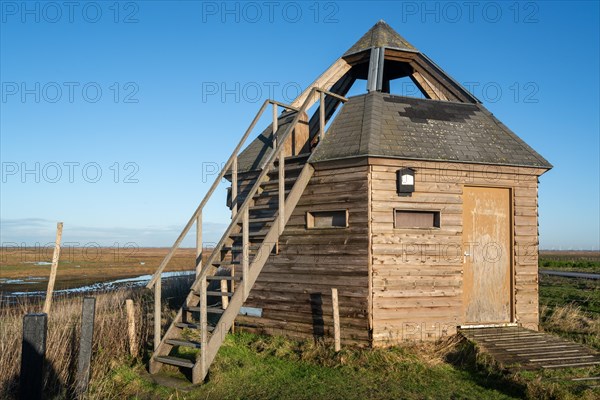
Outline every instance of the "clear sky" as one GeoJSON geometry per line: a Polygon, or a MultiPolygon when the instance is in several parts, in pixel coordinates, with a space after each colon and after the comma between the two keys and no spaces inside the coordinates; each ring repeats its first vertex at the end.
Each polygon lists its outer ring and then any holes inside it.
{"type": "MultiPolygon", "coordinates": [[[[541,248],[594,249],[600,248],[599,81],[599,2],[326,2],[264,1],[251,2],[145,1],[1,2],[0,54],[1,108],[0,115],[2,176],[0,214],[2,244],[52,242],[56,221],[65,221],[64,242],[80,244],[170,246],[208,188],[220,163],[224,162],[263,101],[269,97],[289,102],[381,18],[481,99],[486,107],[555,166],[540,179],[539,201],[541,248]]],[[[223,186],[205,212],[205,242],[217,241],[229,215],[224,207],[225,193],[223,186]]]]}

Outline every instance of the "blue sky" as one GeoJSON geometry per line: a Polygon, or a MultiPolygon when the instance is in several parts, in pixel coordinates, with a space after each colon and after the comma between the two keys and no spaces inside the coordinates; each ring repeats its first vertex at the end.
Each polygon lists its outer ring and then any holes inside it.
{"type": "MultiPolygon", "coordinates": [[[[1,243],[46,243],[53,240],[55,221],[65,221],[64,242],[109,245],[133,242],[141,246],[170,246],[213,180],[212,171],[224,162],[263,101],[269,97],[289,102],[381,18],[481,99],[486,107],[556,167],[542,177],[539,191],[541,248],[583,249],[600,248],[599,81],[599,10],[597,2],[283,2],[172,2],[150,1],[126,2],[20,2],[2,1],[0,52],[1,109],[0,113],[2,177],[0,199],[1,243]]],[[[205,211],[205,242],[216,241],[228,217],[223,186],[205,211]]]]}

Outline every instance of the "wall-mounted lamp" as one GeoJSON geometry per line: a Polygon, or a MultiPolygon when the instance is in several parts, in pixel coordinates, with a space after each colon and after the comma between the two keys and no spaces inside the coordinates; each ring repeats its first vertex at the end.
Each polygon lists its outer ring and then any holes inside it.
{"type": "Polygon", "coordinates": [[[397,171],[397,192],[399,196],[411,196],[415,189],[415,171],[410,168],[404,168],[397,171]]]}

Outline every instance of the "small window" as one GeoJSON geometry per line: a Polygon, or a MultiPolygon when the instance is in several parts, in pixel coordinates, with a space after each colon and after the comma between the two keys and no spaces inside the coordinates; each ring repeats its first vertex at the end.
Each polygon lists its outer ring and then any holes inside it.
{"type": "Polygon", "coordinates": [[[336,210],[334,211],[319,211],[307,212],[306,217],[306,222],[307,228],[344,228],[348,227],[348,210],[336,210]]]}
{"type": "Polygon", "coordinates": [[[395,210],[395,228],[440,228],[440,211],[435,211],[395,210]]]}

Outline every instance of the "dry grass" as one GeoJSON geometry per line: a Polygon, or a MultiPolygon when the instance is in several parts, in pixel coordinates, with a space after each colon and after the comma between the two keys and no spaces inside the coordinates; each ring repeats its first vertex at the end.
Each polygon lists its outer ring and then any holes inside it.
{"type": "Polygon", "coordinates": [[[564,305],[551,308],[547,306],[541,306],[540,311],[542,326],[544,330],[575,340],[593,347],[600,350],[600,318],[585,312],[575,303],[564,305]]]}
{"type": "Polygon", "coordinates": [[[543,306],[541,309],[541,315],[547,315],[544,321],[544,326],[547,330],[556,331],[560,330],[565,331],[592,334],[600,334],[600,319],[591,317],[582,311],[580,307],[574,304],[570,304],[561,307],[557,307],[550,311],[549,307],[543,306]]]}
{"type": "MultiPolygon", "coordinates": [[[[146,346],[152,343],[151,327],[152,298],[148,291],[119,290],[114,292],[96,295],[96,307],[90,387],[90,398],[105,398],[114,391],[109,377],[112,370],[121,365],[128,365],[145,360],[148,354],[146,346]],[[126,298],[133,298],[135,307],[138,359],[133,359],[130,355],[125,303],[126,298]]],[[[54,300],[48,322],[46,353],[46,362],[44,374],[44,391],[48,398],[59,398],[68,397],[74,384],[73,379],[76,368],[81,320],[82,297],[73,297],[54,300]]],[[[42,303],[27,302],[14,306],[0,305],[0,398],[7,399],[14,398],[18,392],[23,316],[28,313],[41,311],[42,303]]],[[[180,279],[163,286],[163,298],[173,306],[182,301],[187,291],[182,288],[189,288],[189,282],[185,279],[180,279]]],[[[162,316],[170,314],[167,310],[162,316]]]]}
{"type": "MultiPolygon", "coordinates": [[[[69,393],[74,383],[72,379],[77,360],[82,298],[73,298],[55,301],[48,320],[46,360],[44,379],[45,392],[51,397],[62,397],[69,393]]],[[[114,362],[122,361],[129,355],[129,347],[127,335],[127,324],[124,300],[132,295],[126,291],[118,291],[113,293],[96,296],[96,314],[94,332],[92,370],[92,381],[100,381],[110,369],[114,362]]],[[[0,318],[3,322],[0,326],[0,398],[11,398],[18,390],[18,377],[20,366],[20,356],[23,315],[30,312],[40,312],[41,305],[32,303],[11,307],[3,307],[0,311],[0,318]]],[[[148,332],[142,310],[142,297],[135,295],[138,343],[146,343],[148,332]]]]}

